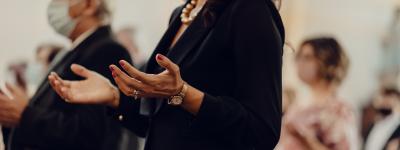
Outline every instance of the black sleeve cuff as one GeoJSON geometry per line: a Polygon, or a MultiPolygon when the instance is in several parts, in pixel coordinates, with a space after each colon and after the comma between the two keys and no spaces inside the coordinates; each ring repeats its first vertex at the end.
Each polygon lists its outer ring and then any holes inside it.
{"type": "Polygon", "coordinates": [[[198,113],[195,117],[195,118],[191,124],[193,129],[201,132],[203,132],[204,131],[200,129],[206,129],[209,131],[213,131],[215,128],[216,130],[215,126],[219,118],[218,111],[219,111],[220,103],[218,99],[206,93],[204,96],[203,101],[201,105],[198,113]]]}

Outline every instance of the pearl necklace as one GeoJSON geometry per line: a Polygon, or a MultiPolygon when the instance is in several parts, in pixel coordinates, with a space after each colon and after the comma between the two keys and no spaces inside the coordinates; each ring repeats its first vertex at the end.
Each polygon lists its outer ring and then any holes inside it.
{"type": "Polygon", "coordinates": [[[182,11],[181,18],[181,22],[186,25],[190,24],[194,19],[197,15],[198,12],[193,15],[191,15],[193,10],[194,10],[194,9],[198,2],[198,0],[191,0],[191,2],[187,4],[183,10],[182,11]]]}

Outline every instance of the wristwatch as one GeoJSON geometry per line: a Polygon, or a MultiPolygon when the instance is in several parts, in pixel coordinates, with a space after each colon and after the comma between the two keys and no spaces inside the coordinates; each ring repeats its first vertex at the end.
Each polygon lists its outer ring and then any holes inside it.
{"type": "Polygon", "coordinates": [[[176,95],[172,96],[168,99],[168,104],[174,106],[180,106],[184,101],[185,96],[188,89],[188,87],[186,83],[184,83],[182,88],[180,92],[176,95]]]}

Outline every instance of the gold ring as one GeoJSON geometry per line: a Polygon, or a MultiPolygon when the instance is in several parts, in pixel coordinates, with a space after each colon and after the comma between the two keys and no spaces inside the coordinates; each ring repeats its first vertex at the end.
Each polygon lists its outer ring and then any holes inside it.
{"type": "Polygon", "coordinates": [[[138,99],[138,95],[141,93],[137,90],[134,90],[133,95],[134,99],[138,99]]]}

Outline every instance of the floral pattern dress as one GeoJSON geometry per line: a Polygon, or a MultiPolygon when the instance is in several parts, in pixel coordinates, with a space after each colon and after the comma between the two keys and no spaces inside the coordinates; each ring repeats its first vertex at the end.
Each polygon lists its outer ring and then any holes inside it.
{"type": "Polygon", "coordinates": [[[290,107],[283,119],[283,124],[280,142],[276,148],[276,150],[311,150],[304,138],[305,137],[310,137],[327,148],[333,150],[347,150],[351,149],[351,132],[356,132],[356,126],[353,112],[352,112],[350,107],[343,102],[335,98],[330,98],[326,103],[319,105],[311,105],[303,108],[294,106],[290,107]]]}

